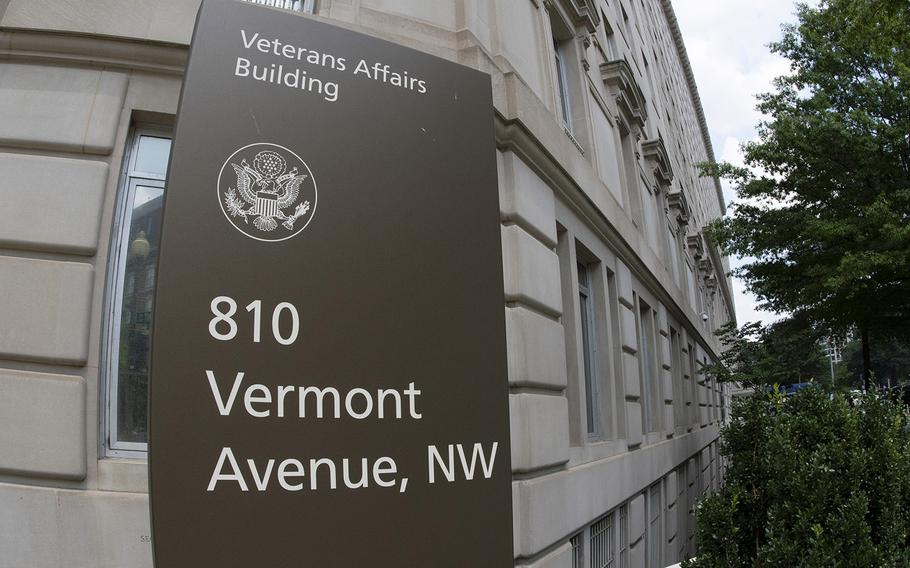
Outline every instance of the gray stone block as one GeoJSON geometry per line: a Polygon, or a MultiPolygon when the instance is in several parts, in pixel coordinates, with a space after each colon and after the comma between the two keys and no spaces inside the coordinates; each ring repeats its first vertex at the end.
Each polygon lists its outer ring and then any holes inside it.
{"type": "Polygon", "coordinates": [[[521,307],[506,307],[509,382],[514,386],[533,386],[563,390],[567,383],[567,373],[564,328],[562,324],[521,307]]]}
{"type": "Polygon", "coordinates": [[[674,505],[665,510],[664,516],[665,522],[665,537],[668,542],[672,541],[678,532],[678,514],[677,505],[674,505]]]}
{"type": "Polygon", "coordinates": [[[4,211],[4,221],[0,226],[0,246],[17,249],[93,255],[97,250],[100,220],[108,171],[107,163],[95,161],[0,153],[0,210],[4,211]]]}
{"type": "Polygon", "coordinates": [[[5,322],[0,328],[0,358],[60,363],[80,366],[85,364],[88,354],[88,343],[92,298],[93,269],[90,265],[81,263],[52,261],[0,256],[0,289],[4,292],[0,297],[0,321],[5,322]]]}
{"type": "Polygon", "coordinates": [[[525,472],[565,463],[568,459],[569,438],[568,429],[568,405],[565,397],[557,395],[543,395],[524,393],[510,395],[511,450],[512,454],[512,469],[516,472],[525,472]]]}
{"type": "Polygon", "coordinates": [[[86,433],[85,429],[86,387],[82,377],[0,369],[0,472],[16,475],[73,479],[83,479],[86,474],[86,433]]]}
{"type": "Polygon", "coordinates": [[[127,73],[104,70],[28,65],[6,63],[0,69],[0,145],[101,154],[111,153],[128,81],[127,73]]]}
{"type": "Polygon", "coordinates": [[[0,485],[0,568],[20,568],[103,567],[152,568],[147,495],[97,491],[67,490],[6,484],[0,485]]]}
{"type": "Polygon", "coordinates": [[[572,555],[572,548],[570,543],[566,542],[556,548],[547,554],[533,562],[517,564],[515,568],[573,568],[572,555]]]}
{"type": "Polygon", "coordinates": [[[626,264],[619,260],[616,261],[616,272],[617,292],[619,301],[624,304],[628,309],[634,309],[634,300],[632,286],[632,279],[630,270],[626,264]]]}
{"type": "Polygon", "coordinates": [[[642,411],[641,405],[637,402],[627,401],[626,404],[627,430],[626,440],[629,445],[633,446],[641,444],[643,440],[642,411]]]}
{"type": "Polygon", "coordinates": [[[668,473],[665,479],[666,481],[666,491],[668,503],[676,503],[678,494],[677,474],[676,469],[668,473]]]}
{"type": "Polygon", "coordinates": [[[528,233],[519,227],[513,226],[502,227],[504,282],[506,300],[519,302],[538,308],[554,315],[561,315],[562,307],[559,266],[557,255],[528,233]]]}
{"type": "Polygon", "coordinates": [[[552,248],[556,246],[555,203],[553,193],[550,187],[541,179],[518,157],[510,151],[497,152],[500,177],[499,188],[501,217],[505,221],[517,224],[552,248]]]}
{"type": "Polygon", "coordinates": [[[640,494],[629,502],[629,536],[630,542],[634,542],[644,535],[645,529],[645,496],[640,494]]]}
{"type": "Polygon", "coordinates": [[[620,320],[622,346],[624,350],[633,353],[637,352],[639,348],[635,313],[631,310],[624,306],[620,306],[619,310],[620,320]]]}
{"type": "Polygon", "coordinates": [[[638,399],[641,395],[640,373],[639,362],[637,356],[623,351],[622,355],[623,373],[625,389],[625,394],[626,398],[638,399]]]}
{"type": "Polygon", "coordinates": [[[644,539],[638,538],[640,539],[631,546],[629,554],[629,568],[646,568],[646,543],[644,539]]]}

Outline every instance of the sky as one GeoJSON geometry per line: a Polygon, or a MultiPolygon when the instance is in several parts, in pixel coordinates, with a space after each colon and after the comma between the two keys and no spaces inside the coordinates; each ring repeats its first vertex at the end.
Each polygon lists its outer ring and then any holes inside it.
{"type": "MultiPolygon", "coordinates": [[[[740,144],[756,138],[756,126],[763,116],[755,109],[755,94],[771,91],[773,78],[788,73],[788,61],[770,52],[767,46],[782,37],[781,24],[795,22],[795,4],[793,0],[673,0],[673,4],[699,91],[717,160],[743,165],[740,144]]],[[[738,324],[753,321],[771,322],[781,316],[758,310],[756,299],[746,291],[744,283],[734,278],[733,286],[738,324]]],[[[733,191],[727,182],[723,182],[725,199],[728,205],[734,201],[733,191]]],[[[735,268],[743,262],[731,257],[731,266],[735,268]]]]}

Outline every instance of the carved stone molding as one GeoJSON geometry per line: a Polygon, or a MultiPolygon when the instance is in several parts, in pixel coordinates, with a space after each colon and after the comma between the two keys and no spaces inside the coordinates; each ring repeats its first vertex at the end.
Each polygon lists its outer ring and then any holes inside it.
{"type": "Polygon", "coordinates": [[[653,165],[653,171],[655,179],[659,186],[666,188],[670,186],[674,176],[667,151],[662,138],[658,138],[644,141],[641,145],[644,157],[653,165]]]}
{"type": "Polygon", "coordinates": [[[713,279],[716,286],[716,278],[714,278],[714,266],[710,256],[705,256],[703,255],[699,262],[698,266],[702,276],[705,279],[706,283],[713,279]]]}
{"type": "Polygon", "coordinates": [[[615,60],[600,64],[601,76],[608,90],[615,99],[620,114],[624,115],[627,124],[636,126],[641,129],[647,119],[647,110],[643,93],[636,81],[632,69],[625,60],[615,60]]]}
{"type": "Polygon", "coordinates": [[[583,27],[590,33],[595,32],[600,23],[600,14],[592,0],[552,0],[554,4],[561,6],[576,27],[583,27]]]}
{"type": "Polygon", "coordinates": [[[667,204],[671,214],[675,215],[677,222],[681,225],[688,225],[690,218],[691,210],[684,192],[680,189],[669,192],[667,196],[667,204]]]}
{"type": "Polygon", "coordinates": [[[693,258],[697,260],[704,256],[704,244],[702,236],[700,233],[689,233],[686,238],[687,245],[691,252],[693,258]]]}

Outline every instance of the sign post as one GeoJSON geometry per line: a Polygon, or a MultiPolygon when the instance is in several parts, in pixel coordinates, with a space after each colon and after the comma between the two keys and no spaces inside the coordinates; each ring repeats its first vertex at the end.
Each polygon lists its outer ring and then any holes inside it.
{"type": "Polygon", "coordinates": [[[304,17],[231,0],[206,0],[200,9],[182,93],[166,193],[155,307],[150,405],[150,492],[154,554],[157,567],[242,566],[502,567],[512,565],[511,484],[502,268],[490,80],[487,75],[435,57],[304,17]]]}

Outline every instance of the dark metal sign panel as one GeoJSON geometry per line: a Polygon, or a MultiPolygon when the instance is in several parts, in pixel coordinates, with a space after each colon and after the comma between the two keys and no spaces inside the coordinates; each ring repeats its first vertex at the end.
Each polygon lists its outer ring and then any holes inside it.
{"type": "Polygon", "coordinates": [[[154,555],[158,567],[500,567],[512,564],[510,461],[502,269],[490,79],[487,75],[410,49],[293,14],[230,0],[207,0],[200,10],[183,88],[166,192],[154,322],[150,415],[150,491],[154,555]]]}

